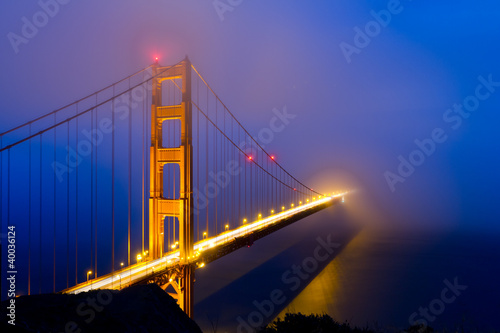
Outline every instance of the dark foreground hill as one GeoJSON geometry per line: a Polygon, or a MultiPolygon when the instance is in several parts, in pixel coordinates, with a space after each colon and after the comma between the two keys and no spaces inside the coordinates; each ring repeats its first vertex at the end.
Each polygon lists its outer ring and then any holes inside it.
{"type": "Polygon", "coordinates": [[[129,287],[121,291],[105,290],[95,290],[74,295],[66,294],[50,294],[26,296],[22,296],[15,299],[15,326],[8,324],[9,316],[8,301],[2,302],[0,312],[2,317],[1,332],[75,332],[178,332],[202,332],[197,324],[193,321],[180,309],[175,300],[155,284],[150,284],[129,287]]]}

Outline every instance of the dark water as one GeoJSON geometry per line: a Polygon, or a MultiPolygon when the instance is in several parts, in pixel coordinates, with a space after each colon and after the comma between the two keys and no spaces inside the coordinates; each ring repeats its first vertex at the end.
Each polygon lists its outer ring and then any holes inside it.
{"type": "Polygon", "coordinates": [[[466,328],[487,331],[491,329],[500,330],[500,245],[498,235],[464,232],[392,232],[388,230],[376,231],[363,230],[287,307],[283,312],[326,313],[340,321],[346,320],[357,325],[374,325],[378,323],[385,327],[408,327],[413,320],[425,320],[431,327],[451,329],[461,325],[466,328]],[[448,285],[458,285],[454,291],[448,285]],[[425,308],[429,309],[426,315],[425,308]]]}
{"type": "Polygon", "coordinates": [[[400,329],[407,328],[412,321],[425,319],[431,327],[452,329],[460,325],[467,329],[500,330],[500,248],[499,235],[459,230],[435,231],[426,230],[412,231],[393,228],[360,228],[352,225],[340,208],[332,208],[314,215],[257,242],[249,249],[242,249],[197,271],[195,319],[205,332],[247,332],[270,321],[286,312],[327,313],[340,322],[347,321],[354,325],[400,329]],[[330,253],[323,245],[328,242],[338,244],[330,253]],[[419,313],[429,307],[427,314],[419,313]]]}

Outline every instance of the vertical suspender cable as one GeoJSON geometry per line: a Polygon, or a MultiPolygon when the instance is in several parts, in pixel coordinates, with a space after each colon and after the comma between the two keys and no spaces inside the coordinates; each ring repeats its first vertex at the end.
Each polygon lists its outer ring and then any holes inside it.
{"type": "MultiPolygon", "coordinates": [[[[78,208],[79,200],[78,202],[79,194],[79,148],[78,142],[79,136],[79,119],[77,116],[76,121],[76,129],[75,144],[76,152],[75,183],[75,284],[78,284],[78,216],[79,212],[78,208]]],[[[78,114],[78,104],[76,104],[76,110],[78,114]]]]}
{"type": "MultiPolygon", "coordinates": [[[[206,164],[205,168],[206,172],[205,179],[205,197],[208,201],[208,180],[209,158],[208,159],[209,154],[208,151],[209,147],[209,143],[208,145],[209,138],[209,134],[208,119],[206,119],[205,122],[206,126],[205,135],[206,135],[205,142],[205,152],[206,164]]],[[[209,205],[207,205],[206,210],[206,225],[205,232],[207,233],[207,237],[208,239],[209,225],[209,205]]],[[[209,114],[209,104],[208,85],[206,95],[207,99],[206,102],[206,106],[207,114],[209,114]]]]}
{"type": "MultiPolygon", "coordinates": [[[[90,245],[90,268],[93,268],[93,258],[94,258],[93,254],[94,244],[93,233],[94,223],[93,219],[94,213],[94,152],[95,151],[91,150],[90,177],[90,219],[89,217],[90,225],[90,233],[89,237],[90,245]]],[[[91,131],[94,129],[94,109],[90,113],[91,127],[90,125],[91,131]]],[[[94,279],[95,277],[95,271],[94,273],[94,279]]]]}
{"type": "MultiPolygon", "coordinates": [[[[242,156],[242,158],[244,162],[245,175],[244,180],[244,202],[245,214],[245,218],[249,217],[248,216],[247,211],[247,169],[248,165],[247,161],[246,156],[242,156]]],[[[244,139],[246,142],[246,136],[244,133],[244,139]]]]}
{"type": "MultiPolygon", "coordinates": [[[[129,118],[128,131],[129,129],[128,146],[128,178],[129,182],[128,191],[128,261],[129,267],[131,264],[131,212],[132,206],[131,208],[132,182],[132,124],[132,102],[131,98],[133,93],[129,92],[129,115],[128,113],[129,118]]],[[[129,90],[130,88],[130,78],[129,80],[129,90]]]]}
{"type": "MultiPolygon", "coordinates": [[[[273,180],[271,179],[269,179],[269,183],[265,180],[264,178],[265,187],[264,193],[265,199],[264,198],[266,214],[267,216],[269,213],[269,195],[270,191],[269,190],[269,184],[273,180]]],[[[269,159],[270,158],[266,157],[266,170],[269,171],[269,159]]],[[[264,174],[263,176],[265,178],[267,178],[264,174]]]]}
{"type": "Polygon", "coordinates": [[[115,170],[115,86],[113,86],[113,90],[112,111],[112,129],[111,160],[111,217],[112,215],[111,221],[111,225],[112,233],[111,237],[112,239],[111,244],[112,260],[112,272],[114,272],[115,266],[115,208],[114,210],[115,204],[115,188],[114,184],[115,180],[115,174],[114,176],[115,170]]]}
{"type": "MultiPolygon", "coordinates": [[[[218,142],[217,135],[217,131],[218,130],[214,129],[215,141],[215,152],[214,157],[215,163],[214,174],[217,174],[218,161],[217,148],[218,142]]],[[[218,207],[217,192],[216,190],[215,201],[215,232],[214,236],[218,234],[218,225],[217,221],[218,215],[218,207]]],[[[218,106],[217,99],[215,99],[215,122],[217,128],[218,126],[218,106]]]]}
{"type": "Polygon", "coordinates": [[[259,151],[260,155],[260,159],[258,160],[258,164],[261,165],[261,168],[257,168],[257,169],[259,173],[259,184],[258,182],[259,189],[258,196],[259,202],[258,207],[259,205],[258,213],[263,215],[261,216],[265,216],[265,212],[264,208],[265,206],[263,198],[264,192],[264,163],[263,154],[262,150],[259,151]]]}
{"type": "MultiPolygon", "coordinates": [[[[196,134],[197,138],[196,151],[197,157],[196,161],[197,175],[197,183],[196,188],[197,194],[196,198],[197,198],[196,206],[197,218],[197,240],[199,240],[200,233],[199,232],[199,196],[200,194],[199,187],[200,171],[199,173],[200,159],[199,149],[200,141],[199,116],[199,109],[197,112],[197,130],[196,134]]],[[[199,80],[197,80],[197,100],[196,102],[198,105],[199,101],[199,80]]]]}
{"type": "MultiPolygon", "coordinates": [[[[227,221],[226,208],[227,207],[226,202],[226,188],[224,185],[222,188],[222,223],[225,225],[227,221]]],[[[221,169],[224,169],[224,166],[226,162],[226,141],[222,136],[221,139],[221,159],[222,157],[221,169]]],[[[224,130],[224,134],[226,134],[226,114],[222,108],[222,112],[224,112],[224,124],[223,122],[224,130]]]]}
{"type": "MultiPolygon", "coordinates": [[[[97,240],[98,228],[97,222],[98,220],[98,168],[97,170],[98,164],[98,149],[97,138],[95,138],[95,173],[95,231],[94,229],[95,235],[94,234],[95,240],[95,253],[94,251],[95,257],[94,261],[95,265],[94,278],[97,278],[97,261],[98,255],[97,251],[98,247],[97,244],[98,238],[97,240]]],[[[96,95],[96,110],[95,115],[96,113],[95,125],[97,129],[98,127],[98,121],[97,98],[97,93],[96,95]]]]}
{"type": "Polygon", "coordinates": [[[43,217],[42,212],[43,208],[42,203],[42,190],[43,180],[42,169],[43,151],[42,146],[43,134],[44,133],[40,134],[40,163],[39,168],[40,173],[39,204],[40,209],[39,210],[40,214],[39,219],[39,294],[43,293],[42,292],[42,215],[43,217]]]}
{"type": "MultiPolygon", "coordinates": [[[[169,120],[168,145],[170,147],[176,147],[178,143],[176,139],[177,139],[176,122],[170,121],[169,120]],[[171,127],[174,130],[170,130],[171,127]]],[[[176,178],[176,167],[168,167],[168,175],[166,179],[172,178],[172,199],[178,199],[176,189],[177,189],[176,178]]],[[[170,90],[174,88],[172,87],[168,89],[169,93],[168,101],[168,105],[176,105],[176,90],[174,89],[173,93],[173,97],[170,97],[170,90]]],[[[173,236],[173,244],[175,244],[177,238],[176,229],[181,229],[175,227],[176,222],[176,218],[169,217],[173,224],[174,229],[173,236]]],[[[172,81],[175,84],[174,78],[172,81]]]]}
{"type": "Polygon", "coordinates": [[[11,226],[11,220],[10,216],[11,212],[10,205],[10,186],[11,180],[10,182],[11,176],[10,177],[11,163],[11,149],[8,149],[8,155],[7,153],[8,158],[7,171],[7,225],[10,226],[11,226]]]}
{"type": "MultiPolygon", "coordinates": [[[[254,214],[253,207],[253,164],[251,160],[250,163],[250,185],[250,218],[252,222],[254,217],[253,214],[254,214]]],[[[254,158],[256,157],[252,156],[250,157],[254,158]]]]}
{"type": "MultiPolygon", "coordinates": [[[[57,213],[56,206],[57,199],[56,196],[56,175],[54,171],[53,180],[53,185],[54,191],[53,202],[54,210],[53,215],[54,213],[53,220],[54,224],[53,229],[53,291],[55,294],[56,266],[56,211],[57,213]]],[[[56,161],[56,142],[57,126],[54,130],[54,161],[56,161]]],[[[54,115],[54,125],[57,123],[56,114],[55,112],[54,115]]]]}
{"type": "MultiPolygon", "coordinates": [[[[262,215],[263,217],[265,212],[264,209],[264,202],[263,198],[264,192],[264,176],[263,169],[259,168],[258,167],[259,175],[259,197],[260,201],[259,206],[259,213],[263,213],[262,215]]],[[[261,149],[260,152],[260,160],[257,162],[262,163],[262,168],[264,168],[264,164],[263,153],[261,149]]]]}
{"type": "MultiPolygon", "coordinates": [[[[237,228],[237,224],[235,224],[235,214],[236,210],[235,203],[236,190],[235,192],[236,186],[234,176],[235,175],[231,175],[232,189],[231,201],[232,213],[231,219],[235,228],[236,226],[237,228]]],[[[235,140],[234,135],[234,122],[235,121],[231,120],[231,127],[232,139],[235,140]]],[[[235,149],[236,148],[232,147],[232,156],[231,158],[234,163],[235,161],[235,149]]]]}
{"type": "MultiPolygon", "coordinates": [[[[32,211],[31,213],[32,207],[32,151],[32,141],[30,138],[29,143],[29,194],[28,192],[29,199],[28,226],[28,295],[32,294],[31,293],[31,219],[32,211]]],[[[29,135],[31,136],[32,125],[30,122],[29,127],[29,135]]]]}
{"type": "MultiPolygon", "coordinates": [[[[97,209],[98,201],[98,180],[97,182],[98,172],[97,167],[98,151],[97,138],[94,138],[94,145],[95,155],[94,164],[95,162],[94,170],[95,168],[94,187],[95,194],[94,197],[94,226],[95,224],[94,231],[94,278],[97,278],[97,247],[98,249],[97,242],[97,221],[98,207],[97,209]]],[[[97,99],[98,95],[96,92],[96,99],[95,103],[96,103],[95,115],[94,126],[93,130],[98,128],[98,111],[97,106],[98,102],[97,99]]]]}
{"type": "Polygon", "coordinates": [[[11,155],[11,149],[8,149],[8,153],[7,155],[8,159],[7,163],[7,226],[9,226],[11,225],[10,216],[10,181],[11,177],[10,175],[11,155]]]}
{"type": "MultiPolygon", "coordinates": [[[[66,197],[67,209],[66,216],[67,220],[66,231],[66,264],[67,270],[66,268],[67,273],[66,284],[66,288],[69,288],[69,232],[70,210],[70,205],[69,201],[70,197],[69,191],[70,185],[70,173],[68,170],[67,175],[67,180],[66,197]]],[[[69,150],[70,144],[70,123],[68,120],[67,125],[67,147],[69,150]]],[[[69,171],[69,152],[67,155],[66,164],[69,171]]]]}
{"type": "MultiPolygon", "coordinates": [[[[144,231],[145,207],[144,203],[145,199],[145,169],[144,165],[145,161],[145,131],[146,133],[145,126],[145,111],[147,102],[145,86],[142,86],[143,92],[142,114],[142,123],[143,127],[142,132],[142,147],[141,152],[142,150],[141,175],[141,232],[141,242],[142,252],[144,252],[144,231]]],[[[142,81],[144,82],[144,78],[145,76],[143,71],[143,77],[142,81]]]]}
{"type": "MultiPolygon", "coordinates": [[[[241,203],[241,196],[242,198],[241,191],[241,175],[239,175],[238,180],[238,216],[240,219],[242,214],[241,203]]],[[[241,144],[241,129],[242,128],[238,127],[238,144],[242,145],[241,144]]],[[[238,162],[241,163],[242,156],[237,151],[236,154],[238,157],[238,162]]],[[[238,221],[238,225],[240,222],[241,221],[238,221]]],[[[246,177],[245,180],[246,182],[246,177]]]]}

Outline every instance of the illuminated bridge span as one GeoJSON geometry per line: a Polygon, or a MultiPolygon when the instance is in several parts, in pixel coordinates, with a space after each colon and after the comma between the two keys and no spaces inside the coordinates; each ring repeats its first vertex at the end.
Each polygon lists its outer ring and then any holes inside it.
{"type": "MultiPolygon", "coordinates": [[[[16,233],[16,260],[13,267],[18,271],[17,291],[27,294],[62,291],[73,293],[99,288],[120,289],[136,283],[157,283],[178,300],[180,307],[192,317],[194,270],[227,254],[342,199],[345,193],[327,195],[313,190],[288,173],[245,129],[186,58],[176,65],[164,67],[156,63],[82,99],[0,134],[0,194],[2,229],[3,235],[14,226],[16,233]]],[[[8,272],[7,262],[3,261],[2,273],[8,272]]]]}

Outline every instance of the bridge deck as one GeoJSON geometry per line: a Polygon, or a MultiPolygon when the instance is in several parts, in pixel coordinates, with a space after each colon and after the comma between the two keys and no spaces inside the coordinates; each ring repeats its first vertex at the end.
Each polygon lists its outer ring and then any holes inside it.
{"type": "MultiPolygon", "coordinates": [[[[205,264],[246,245],[250,245],[256,240],[300,219],[332,204],[337,200],[343,197],[347,193],[342,193],[329,197],[319,199],[250,223],[232,230],[229,230],[215,237],[210,238],[197,242],[194,246],[194,257],[189,260],[191,264],[197,264],[201,266],[205,264]]],[[[114,272],[64,290],[63,293],[75,293],[84,292],[93,289],[121,289],[148,279],[151,276],[158,274],[162,271],[177,266],[180,260],[179,255],[179,250],[175,250],[165,254],[162,258],[138,263],[114,272]]]]}

